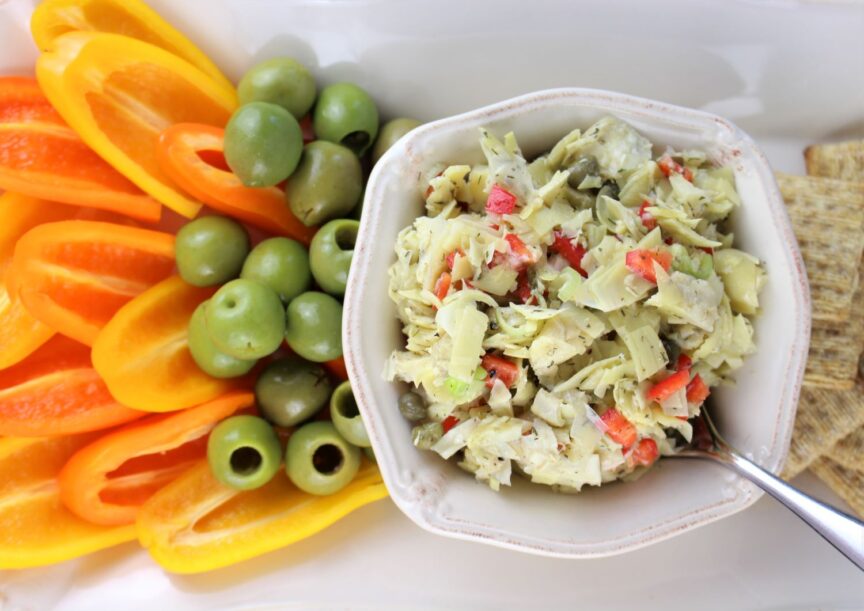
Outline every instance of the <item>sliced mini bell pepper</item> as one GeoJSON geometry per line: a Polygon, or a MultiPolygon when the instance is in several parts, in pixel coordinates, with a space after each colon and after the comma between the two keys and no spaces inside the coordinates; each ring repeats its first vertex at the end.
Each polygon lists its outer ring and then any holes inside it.
{"type": "Polygon", "coordinates": [[[6,287],[5,278],[6,269],[11,262],[15,244],[22,235],[38,224],[72,218],[77,214],[78,208],[37,199],[9,192],[0,195],[0,284],[0,365],[0,369],[7,368],[24,359],[52,337],[54,330],[35,319],[17,298],[13,300],[6,287]]]}
{"type": "Polygon", "coordinates": [[[114,211],[149,222],[159,221],[161,213],[161,205],[142,191],[103,160],[68,126],[46,98],[35,79],[26,77],[0,77],[0,188],[54,201],[114,211]]]}
{"type": "Polygon", "coordinates": [[[63,502],[76,515],[93,523],[105,525],[119,525],[133,523],[139,509],[146,499],[197,461],[206,456],[206,443],[210,430],[220,421],[241,410],[254,407],[254,394],[247,392],[236,392],[190,409],[170,414],[153,415],[109,433],[78,451],[68,461],[59,474],[60,495],[63,502]]]}
{"type": "Polygon", "coordinates": [[[267,484],[259,489],[245,492],[228,488],[214,478],[206,461],[202,461],[154,495],[140,510],[137,521],[139,541],[163,568],[174,573],[198,573],[230,565],[286,546],[315,534],[357,509],[388,495],[377,468],[365,461],[354,480],[339,492],[329,496],[310,495],[297,489],[282,470],[267,484]]]}
{"type": "Polygon", "coordinates": [[[125,407],[114,399],[91,364],[89,348],[71,339],[57,335],[23,361],[0,372],[0,435],[21,437],[66,435],[105,429],[143,417],[146,413],[125,407]]]}
{"type": "Polygon", "coordinates": [[[88,345],[92,344],[100,330],[121,306],[157,282],[169,276],[174,266],[174,236],[166,233],[110,223],[72,220],[40,225],[26,233],[18,242],[7,278],[7,286],[12,295],[18,297],[33,316],[56,331],[88,345]]]}
{"type": "Polygon", "coordinates": [[[172,124],[192,121],[224,127],[236,105],[235,89],[215,80],[188,62],[158,47],[122,35],[87,32],[72,32],[56,38],[52,51],[41,55],[36,66],[37,77],[44,93],[67,122],[95,152],[145,192],[183,216],[191,218],[200,210],[201,204],[185,195],[160,169],[156,160],[156,147],[159,134],[172,124]]]}
{"type": "Polygon", "coordinates": [[[160,135],[157,156],[160,167],[167,176],[188,193],[218,211],[274,233],[291,237],[308,245],[315,232],[314,228],[307,227],[294,216],[287,204],[284,191],[278,187],[260,188],[248,188],[224,165],[224,129],[197,123],[182,123],[170,127],[160,135]],[[216,165],[203,158],[202,153],[218,156],[216,165]]]}
{"type": "Polygon", "coordinates": [[[19,299],[12,299],[6,287],[5,282],[0,282],[0,339],[0,370],[13,366],[26,358],[55,335],[55,331],[32,316],[19,299]]]}
{"type": "Polygon", "coordinates": [[[42,52],[52,50],[58,36],[77,31],[90,31],[119,34],[146,42],[161,48],[191,63],[225,87],[233,87],[230,82],[207,56],[187,38],[141,0],[47,0],[38,5],[31,17],[31,33],[36,44],[42,52]]]}
{"type": "Polygon", "coordinates": [[[213,378],[203,372],[194,361],[189,350],[187,328],[192,314],[199,304],[209,298],[216,290],[192,287],[175,275],[152,287],[120,309],[100,333],[93,347],[92,358],[94,366],[105,381],[114,397],[125,405],[146,411],[161,412],[181,409],[212,400],[243,383],[243,379],[225,380],[213,378]]]}
{"type": "Polygon", "coordinates": [[[95,525],[81,519],[65,508],[60,501],[57,474],[69,456],[95,438],[93,433],[68,437],[38,438],[0,438],[0,569],[22,569],[60,562],[135,539],[135,526],[109,527],[95,525]]]}

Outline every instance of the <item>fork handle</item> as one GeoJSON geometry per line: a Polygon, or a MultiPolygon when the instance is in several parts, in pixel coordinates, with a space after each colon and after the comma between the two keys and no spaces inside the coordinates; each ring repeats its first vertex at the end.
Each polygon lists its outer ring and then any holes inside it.
{"type": "Polygon", "coordinates": [[[725,451],[707,453],[715,460],[725,465],[752,482],[790,509],[864,572],[864,522],[823,503],[805,494],[734,451],[730,449],[725,451]]]}

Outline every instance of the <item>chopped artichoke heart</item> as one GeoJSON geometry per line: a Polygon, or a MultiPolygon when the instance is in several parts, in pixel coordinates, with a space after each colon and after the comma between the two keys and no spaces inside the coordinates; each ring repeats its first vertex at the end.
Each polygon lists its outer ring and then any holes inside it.
{"type": "Polygon", "coordinates": [[[597,159],[602,176],[609,178],[617,178],[620,173],[633,170],[651,159],[652,144],[628,124],[612,117],[603,117],[585,131],[579,139],[566,145],[566,159],[572,159],[584,155],[592,155],[597,159]]]}
{"type": "Polygon", "coordinates": [[[633,362],[638,381],[646,380],[665,367],[668,361],[666,352],[656,330],[649,324],[640,320],[639,316],[626,316],[618,311],[609,314],[609,320],[613,327],[626,345],[633,362]]]}
{"type": "Polygon", "coordinates": [[[518,274],[514,269],[508,266],[501,265],[492,268],[481,273],[480,277],[473,283],[475,287],[492,295],[501,296],[505,295],[515,287],[518,274]]]}
{"type": "Polygon", "coordinates": [[[735,312],[754,315],[759,309],[759,293],[766,281],[766,274],[755,257],[736,249],[724,249],[714,252],[714,265],[724,284],[726,293],[735,312]]]}
{"type": "Polygon", "coordinates": [[[447,372],[450,377],[467,383],[472,381],[474,372],[479,365],[483,350],[483,342],[488,324],[488,317],[477,309],[473,303],[465,300],[457,300],[446,305],[439,310],[436,321],[440,328],[448,334],[452,340],[452,346],[448,364],[447,372]]]}
{"type": "Polygon", "coordinates": [[[655,266],[657,281],[657,292],[644,303],[657,308],[674,323],[690,323],[711,333],[718,316],[718,307],[724,297],[723,286],[718,277],[713,275],[707,280],[702,280],[680,272],[665,273],[660,266],[655,266]]]}

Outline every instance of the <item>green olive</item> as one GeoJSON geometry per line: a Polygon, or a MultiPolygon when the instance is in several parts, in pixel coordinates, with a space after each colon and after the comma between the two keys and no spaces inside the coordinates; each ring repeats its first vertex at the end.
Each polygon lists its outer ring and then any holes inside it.
{"type": "Polygon", "coordinates": [[[383,125],[377,138],[373,149],[372,156],[373,163],[377,163],[381,156],[399,140],[410,131],[421,125],[419,121],[409,118],[398,118],[390,121],[383,125]]]}
{"type": "Polygon", "coordinates": [[[296,241],[285,237],[277,237],[262,241],[249,254],[244,263],[240,274],[241,278],[255,280],[268,286],[274,290],[285,304],[309,288],[311,277],[308,253],[303,245],[296,241]]]}
{"type": "Polygon", "coordinates": [[[411,422],[418,422],[427,418],[427,409],[424,400],[418,393],[411,391],[407,391],[400,396],[398,403],[399,409],[404,418],[411,422]]]}
{"type": "Polygon", "coordinates": [[[274,424],[286,427],[296,425],[312,417],[327,403],[332,391],[332,386],[326,371],[321,366],[298,358],[292,357],[277,360],[271,363],[261,372],[255,387],[256,399],[261,413],[274,424]]]}
{"type": "Polygon", "coordinates": [[[255,359],[269,355],[280,346],[285,328],[285,318],[282,304],[277,294],[270,288],[259,282],[246,279],[237,279],[226,284],[215,293],[207,306],[205,320],[207,329],[212,340],[219,350],[238,359],[255,359]]]}
{"type": "Polygon", "coordinates": [[[305,146],[300,164],[288,183],[286,190],[286,196],[291,210],[298,219],[308,226],[317,225],[331,219],[343,216],[349,212],[357,205],[363,189],[362,169],[358,158],[348,149],[343,146],[324,141],[314,141],[305,146]]]}
{"type": "Polygon", "coordinates": [[[411,432],[413,444],[419,449],[429,450],[443,435],[443,425],[439,422],[429,422],[413,427],[411,432]]]}
{"type": "Polygon", "coordinates": [[[613,181],[606,181],[600,189],[597,196],[599,201],[602,196],[607,196],[613,199],[617,199],[620,193],[620,189],[617,183],[613,181]]]}
{"type": "Polygon", "coordinates": [[[337,431],[332,422],[316,421],[307,424],[296,430],[288,440],[286,452],[286,469],[288,476],[297,487],[308,493],[316,495],[328,495],[336,493],[351,482],[359,469],[360,461],[360,449],[347,442],[337,431]]]}
{"type": "Polygon", "coordinates": [[[328,222],[316,233],[311,242],[310,247],[309,259],[312,274],[319,286],[328,293],[341,297],[345,292],[359,226],[359,221],[348,219],[337,219],[328,222]]]}
{"type": "Polygon", "coordinates": [[[359,447],[370,447],[371,443],[363,421],[358,409],[356,401],[349,381],[345,381],[336,388],[330,399],[330,414],[334,425],[339,433],[350,443],[359,447]]]}
{"type": "Polygon", "coordinates": [[[253,102],[268,102],[285,108],[298,120],[308,113],[314,103],[316,94],[316,84],[310,72],[301,64],[293,59],[284,57],[265,60],[255,65],[243,76],[238,86],[238,100],[241,105],[253,102]]]}
{"type": "Polygon", "coordinates": [[[244,185],[251,187],[266,187],[276,185],[290,176],[297,167],[302,152],[303,142],[301,129],[296,118],[283,107],[265,102],[254,102],[243,105],[234,112],[226,127],[224,139],[224,153],[227,164],[244,185]]]}
{"type": "Polygon", "coordinates": [[[370,447],[366,447],[361,449],[367,458],[367,459],[374,464],[377,464],[377,458],[372,448],[370,447]]]}
{"type": "Polygon", "coordinates": [[[365,90],[351,83],[338,83],[325,87],[321,92],[314,111],[313,122],[315,133],[320,139],[344,145],[360,156],[372,145],[378,133],[379,117],[375,103],[365,90]]]}
{"type": "Polygon", "coordinates": [[[207,330],[205,319],[208,300],[198,306],[191,317],[188,328],[188,339],[189,349],[193,359],[202,371],[215,378],[230,378],[242,376],[249,372],[255,364],[256,360],[247,360],[239,359],[221,352],[212,340],[207,330]]]}
{"type": "Polygon", "coordinates": [[[242,225],[228,218],[220,216],[205,216],[185,224],[177,233],[175,244],[175,256],[179,274],[184,281],[194,286],[205,287],[218,285],[237,277],[249,250],[249,237],[242,225]]]}
{"type": "Polygon", "coordinates": [[[342,306],[336,299],[324,293],[311,291],[298,296],[290,303],[287,310],[285,337],[291,349],[305,359],[315,362],[323,362],[335,359],[342,355],[341,323],[342,313],[342,306]]]}
{"type": "Polygon", "coordinates": [[[577,189],[584,179],[590,175],[598,175],[599,171],[599,165],[596,157],[589,155],[579,157],[569,168],[568,183],[570,187],[577,189]]]}
{"type": "Polygon", "coordinates": [[[268,483],[279,470],[282,456],[282,448],[276,433],[270,424],[261,418],[248,415],[232,416],[221,422],[211,431],[207,446],[207,454],[212,473],[220,482],[232,488],[246,490],[258,488],[268,483]]]}

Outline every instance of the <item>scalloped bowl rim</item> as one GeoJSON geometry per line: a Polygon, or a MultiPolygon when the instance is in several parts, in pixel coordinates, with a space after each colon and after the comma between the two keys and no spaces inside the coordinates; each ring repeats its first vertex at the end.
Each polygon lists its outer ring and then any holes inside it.
{"type": "Polygon", "coordinates": [[[441,132],[456,127],[475,127],[568,104],[607,111],[612,114],[619,111],[662,125],[666,130],[715,128],[745,161],[761,186],[764,204],[769,207],[774,230],[784,239],[786,263],[792,276],[794,317],[793,341],[786,367],[787,386],[782,391],[771,443],[761,465],[771,472],[778,473],[786,459],[806,360],[810,331],[810,294],[803,263],[782,198],[766,158],[749,136],[731,122],[714,114],[611,91],[579,88],[559,88],[533,92],[422,125],[409,133],[388,150],[373,168],[365,195],[362,221],[355,248],[353,265],[344,301],[343,343],[347,368],[359,409],[366,423],[383,478],[393,500],[402,512],[423,529],[447,537],[478,542],[540,555],[567,558],[584,558],[608,556],[640,548],[734,514],[752,505],[763,493],[754,486],[736,476],[733,496],[664,521],[610,538],[585,542],[524,536],[516,531],[454,516],[443,516],[429,500],[436,492],[423,486],[407,487],[400,483],[398,469],[369,380],[371,376],[380,376],[384,363],[365,364],[361,355],[364,335],[376,332],[364,305],[365,279],[377,250],[386,249],[389,263],[393,260],[392,243],[377,243],[376,235],[386,204],[382,192],[388,176],[404,160],[415,161],[415,151],[420,144],[441,132]]]}

